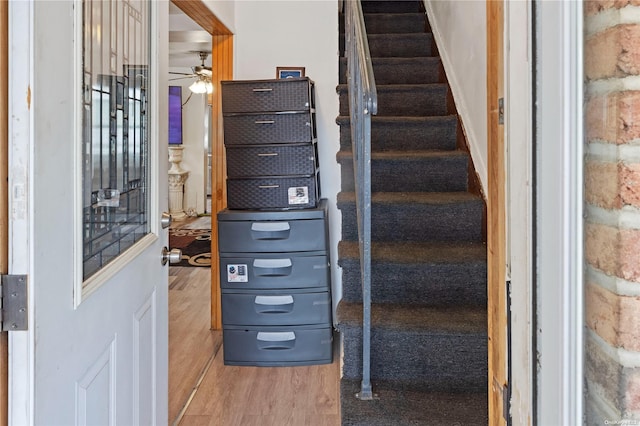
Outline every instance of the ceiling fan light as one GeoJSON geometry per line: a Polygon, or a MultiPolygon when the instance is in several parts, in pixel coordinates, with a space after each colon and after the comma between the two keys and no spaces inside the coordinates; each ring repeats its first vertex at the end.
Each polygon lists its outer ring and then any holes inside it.
{"type": "Polygon", "coordinates": [[[207,85],[204,81],[200,80],[198,80],[189,86],[189,88],[193,93],[200,94],[207,93],[207,85]]]}
{"type": "Polygon", "coordinates": [[[211,94],[213,91],[213,85],[211,81],[207,81],[205,84],[206,88],[206,92],[207,94],[211,94]]]}

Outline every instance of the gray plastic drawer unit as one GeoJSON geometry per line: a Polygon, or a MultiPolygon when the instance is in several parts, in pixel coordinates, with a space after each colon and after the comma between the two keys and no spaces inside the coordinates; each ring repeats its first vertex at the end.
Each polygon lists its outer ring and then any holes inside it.
{"type": "Polygon", "coordinates": [[[219,251],[227,253],[240,252],[283,252],[328,250],[328,238],[326,213],[327,205],[326,200],[322,199],[316,208],[291,211],[246,211],[224,210],[218,213],[218,229],[219,251]]]}
{"type": "Polygon", "coordinates": [[[226,293],[222,294],[222,315],[223,323],[229,325],[257,324],[266,325],[299,325],[328,324],[331,319],[331,304],[329,292],[311,293],[290,292],[266,293],[226,293]]]}
{"type": "Polygon", "coordinates": [[[321,199],[315,208],[285,211],[247,210],[223,210],[217,214],[218,227],[224,363],[229,365],[278,366],[332,363],[332,310],[328,240],[327,199],[321,199]]]}
{"type": "Polygon", "coordinates": [[[327,256],[321,252],[313,252],[309,253],[299,252],[297,253],[282,253],[272,254],[250,253],[245,256],[234,256],[228,257],[221,253],[220,258],[221,289],[274,289],[327,287],[329,282],[329,265],[327,256]]]}
{"type": "Polygon", "coordinates": [[[306,326],[266,327],[254,327],[238,328],[231,325],[223,329],[223,347],[225,364],[232,365],[280,366],[293,365],[303,365],[332,363],[332,332],[331,327],[306,326]]]}

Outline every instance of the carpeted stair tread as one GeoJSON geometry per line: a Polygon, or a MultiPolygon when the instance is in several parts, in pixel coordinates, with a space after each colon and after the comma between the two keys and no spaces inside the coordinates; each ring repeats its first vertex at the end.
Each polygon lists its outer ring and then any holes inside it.
{"type": "MultiPolygon", "coordinates": [[[[434,150],[406,150],[402,151],[398,150],[390,151],[372,152],[372,160],[396,160],[419,161],[428,158],[437,158],[441,159],[454,158],[468,158],[468,154],[463,151],[457,150],[450,151],[434,150]]],[[[337,161],[343,161],[352,160],[352,152],[349,150],[342,150],[337,153],[337,161]]]]}
{"type": "Polygon", "coordinates": [[[417,12],[415,13],[365,13],[364,16],[365,25],[367,34],[387,34],[410,33],[419,33],[423,32],[427,29],[425,15],[424,13],[417,12]]]}
{"type": "MultiPolygon", "coordinates": [[[[417,57],[411,58],[389,57],[387,58],[372,58],[372,63],[375,79],[377,85],[396,84],[419,84],[443,82],[443,74],[441,61],[439,57],[417,57]]],[[[347,61],[343,56],[339,61],[340,71],[340,83],[345,85],[346,81],[347,61]]]]}
{"type": "MultiPolygon", "coordinates": [[[[461,192],[372,192],[371,226],[373,240],[384,241],[478,241],[482,240],[482,226],[483,202],[479,197],[469,193],[461,192]]],[[[342,212],[342,240],[357,240],[357,226],[355,196],[354,192],[340,192],[337,197],[337,206],[342,212]]]]}
{"type": "MultiPolygon", "coordinates": [[[[395,151],[373,152],[371,156],[371,189],[375,192],[387,191],[391,192],[414,191],[436,192],[441,191],[466,191],[468,186],[467,174],[468,164],[468,154],[462,151],[395,151]]],[[[353,156],[351,150],[338,152],[337,159],[341,166],[342,191],[354,190],[353,165],[353,156]]]]}
{"type": "MultiPolygon", "coordinates": [[[[486,279],[487,275],[486,254],[486,245],[481,242],[470,242],[462,241],[453,243],[421,242],[411,242],[403,243],[374,241],[371,246],[371,293],[373,303],[396,303],[419,304],[427,306],[479,306],[486,307],[486,279]]],[[[358,243],[354,241],[340,241],[338,247],[338,263],[342,270],[342,300],[353,302],[362,300],[361,276],[358,243]]]]}
{"type": "Polygon", "coordinates": [[[371,401],[364,401],[357,399],[354,395],[360,391],[360,380],[342,379],[340,388],[342,411],[342,425],[349,426],[415,426],[419,425],[440,426],[462,425],[469,426],[488,425],[487,394],[482,392],[474,393],[460,393],[426,392],[408,388],[403,389],[383,381],[373,382],[373,391],[379,398],[371,401]]]}
{"type": "Polygon", "coordinates": [[[371,57],[412,57],[433,56],[432,45],[433,37],[431,33],[401,33],[399,34],[368,34],[368,40],[371,57]]]}
{"type": "MultiPolygon", "coordinates": [[[[396,242],[372,242],[371,249],[372,259],[377,262],[404,264],[429,263],[433,264],[446,263],[479,262],[486,263],[486,245],[481,242],[396,242]]],[[[340,241],[338,245],[339,258],[343,260],[352,259],[359,260],[359,247],[357,242],[351,241],[340,241]]]]}
{"type": "MultiPolygon", "coordinates": [[[[481,202],[478,196],[467,192],[438,192],[434,193],[420,192],[376,192],[372,194],[372,204],[390,204],[397,205],[418,203],[423,204],[441,205],[454,203],[477,202],[481,202]]],[[[355,203],[355,192],[343,192],[337,194],[338,204],[345,203],[355,203]]]]}
{"type": "MultiPolygon", "coordinates": [[[[448,334],[463,335],[468,334],[487,335],[486,326],[487,314],[486,309],[479,307],[458,306],[444,307],[436,307],[416,305],[388,304],[371,304],[371,317],[372,327],[390,330],[408,330],[426,332],[433,334],[448,334]]],[[[362,328],[362,303],[339,301],[336,313],[337,328],[341,331],[348,327],[362,328]]]]}
{"type": "MultiPolygon", "coordinates": [[[[371,146],[373,151],[402,150],[420,150],[424,149],[445,150],[456,150],[456,143],[458,119],[456,115],[444,115],[440,116],[414,117],[408,116],[389,116],[385,117],[379,116],[373,116],[371,122],[371,146]]],[[[350,120],[348,116],[339,116],[336,121],[340,128],[340,144],[342,150],[351,150],[350,120]]]]}
{"type": "MultiPolygon", "coordinates": [[[[416,84],[382,85],[377,85],[377,94],[378,116],[424,116],[429,115],[433,116],[442,115],[447,115],[447,100],[448,86],[443,83],[432,83],[428,84],[416,84]]],[[[346,85],[338,85],[338,90],[340,101],[340,115],[348,115],[348,90],[346,85]]]]}

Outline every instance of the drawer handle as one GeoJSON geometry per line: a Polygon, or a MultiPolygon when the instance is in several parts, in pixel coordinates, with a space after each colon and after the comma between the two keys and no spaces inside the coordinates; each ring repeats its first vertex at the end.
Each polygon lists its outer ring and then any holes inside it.
{"type": "Polygon", "coordinates": [[[292,261],[289,259],[255,259],[253,263],[254,268],[284,268],[292,266],[292,261]]]}
{"type": "Polygon", "coordinates": [[[275,122],[275,120],[257,120],[253,123],[258,124],[274,124],[275,122]]]}
{"type": "Polygon", "coordinates": [[[260,305],[267,305],[271,306],[282,305],[288,305],[293,304],[294,300],[292,295],[285,295],[283,296],[256,296],[254,302],[255,304],[260,305]]]}
{"type": "Polygon", "coordinates": [[[277,153],[258,153],[257,155],[260,157],[265,157],[276,156],[280,155],[277,153]]]}
{"type": "Polygon", "coordinates": [[[251,231],[263,232],[267,232],[286,231],[290,230],[290,224],[287,222],[256,222],[251,224],[251,231]]]}
{"type": "Polygon", "coordinates": [[[288,222],[256,222],[251,224],[251,237],[255,240],[285,240],[289,238],[291,229],[288,222]]]}
{"type": "Polygon", "coordinates": [[[292,350],[295,346],[295,332],[258,332],[257,337],[257,346],[259,350],[292,350]]]}
{"type": "Polygon", "coordinates": [[[272,189],[279,188],[279,185],[259,185],[258,188],[263,189],[272,189]]]}
{"type": "Polygon", "coordinates": [[[293,296],[289,295],[283,296],[256,296],[254,301],[255,305],[254,307],[257,314],[289,314],[293,311],[294,303],[293,296]]]}
{"type": "Polygon", "coordinates": [[[271,88],[253,88],[252,91],[255,92],[270,92],[274,90],[271,88]]]}
{"type": "Polygon", "coordinates": [[[254,259],[253,266],[255,275],[259,277],[282,277],[291,275],[292,269],[292,263],[290,259],[254,259]]]}

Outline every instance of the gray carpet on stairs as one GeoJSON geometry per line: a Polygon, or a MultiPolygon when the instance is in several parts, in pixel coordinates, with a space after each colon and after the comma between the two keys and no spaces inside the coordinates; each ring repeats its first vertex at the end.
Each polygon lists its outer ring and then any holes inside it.
{"type": "MultiPolygon", "coordinates": [[[[468,191],[470,155],[457,149],[459,125],[457,115],[450,112],[455,106],[448,105],[449,89],[421,1],[380,1],[362,1],[374,72],[378,87],[378,115],[372,118],[372,247],[372,310],[371,373],[373,390],[379,397],[372,401],[361,401],[354,396],[359,390],[362,371],[362,315],[360,271],[346,72],[346,59],[340,59],[338,92],[340,101],[340,150],[335,157],[341,168],[342,189],[337,198],[337,206],[342,215],[342,239],[338,248],[338,263],[342,270],[343,294],[336,311],[336,323],[343,349],[343,377],[341,381],[341,413],[343,425],[484,425],[488,424],[487,401],[487,321],[486,300],[487,280],[486,247],[483,234],[485,205],[482,198],[468,191]]],[[[344,37],[341,33],[339,49],[344,50],[344,37]]]]}

